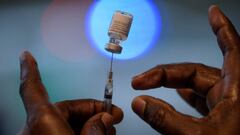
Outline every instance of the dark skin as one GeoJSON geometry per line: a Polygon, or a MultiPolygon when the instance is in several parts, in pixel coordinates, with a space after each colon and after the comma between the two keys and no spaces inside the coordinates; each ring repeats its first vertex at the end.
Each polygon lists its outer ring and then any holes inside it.
{"type": "MultiPolygon", "coordinates": [[[[142,96],[136,97],[132,103],[133,111],[160,133],[171,135],[210,135],[214,134],[221,135],[239,135],[240,121],[240,105],[239,92],[240,86],[239,82],[240,78],[240,38],[234,27],[227,17],[222,13],[218,7],[212,6],[209,10],[209,19],[213,30],[217,37],[219,46],[223,54],[224,60],[222,69],[218,69],[201,64],[191,63],[187,63],[160,65],[144,73],[133,78],[132,85],[134,89],[144,90],[161,87],[176,88],[180,96],[205,117],[201,118],[197,118],[177,112],[173,107],[160,99],[148,96],[142,96]]],[[[40,76],[35,59],[27,51],[21,55],[21,85],[20,92],[27,114],[27,120],[26,125],[20,134],[25,135],[70,135],[79,134],[83,135],[92,134],[115,134],[115,129],[112,124],[119,123],[123,117],[123,112],[118,107],[114,106],[112,112],[112,116],[102,112],[103,103],[94,99],[88,100],[82,100],[62,101],[52,105],[49,101],[47,93],[41,81],[40,76]]]]}
{"type": "Polygon", "coordinates": [[[222,69],[219,69],[201,64],[191,63],[170,64],[164,65],[159,65],[133,78],[132,83],[132,87],[137,90],[144,90],[161,87],[163,86],[169,88],[175,88],[181,97],[204,116],[203,118],[197,118],[177,112],[172,106],[160,99],[149,96],[140,96],[135,98],[132,103],[132,107],[135,113],[137,114],[153,128],[160,133],[168,135],[214,135],[212,134],[221,135],[239,135],[240,133],[240,75],[240,38],[234,27],[230,21],[217,6],[211,6],[209,9],[209,20],[213,30],[217,38],[218,43],[223,55],[224,61],[222,69]]]}
{"type": "Polygon", "coordinates": [[[113,106],[111,115],[103,112],[103,102],[92,99],[87,99],[73,100],[63,101],[52,104],[49,100],[47,92],[41,80],[36,61],[33,57],[29,52],[25,52],[20,56],[21,70],[21,79],[20,94],[24,104],[27,115],[27,118],[25,126],[19,134],[24,135],[96,135],[103,135],[108,134],[113,135],[117,133],[113,125],[119,123],[123,118],[123,113],[121,109],[115,106],[113,106]]]}

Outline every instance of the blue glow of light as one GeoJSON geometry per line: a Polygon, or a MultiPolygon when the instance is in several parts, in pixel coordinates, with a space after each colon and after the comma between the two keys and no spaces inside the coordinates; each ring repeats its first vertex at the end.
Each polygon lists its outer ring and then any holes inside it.
{"type": "Polygon", "coordinates": [[[146,0],[123,0],[119,1],[107,0],[103,0],[99,1],[95,1],[88,12],[86,26],[87,24],[87,33],[91,43],[95,48],[107,56],[111,57],[111,54],[104,49],[106,43],[110,40],[107,34],[109,26],[112,16],[117,9],[123,11],[128,12],[134,16],[133,22],[130,31],[127,41],[122,42],[123,49],[121,54],[114,55],[114,58],[121,59],[130,59],[139,56],[145,52],[154,45],[156,41],[159,36],[161,29],[161,20],[159,12],[153,3],[153,2],[146,0]]]}

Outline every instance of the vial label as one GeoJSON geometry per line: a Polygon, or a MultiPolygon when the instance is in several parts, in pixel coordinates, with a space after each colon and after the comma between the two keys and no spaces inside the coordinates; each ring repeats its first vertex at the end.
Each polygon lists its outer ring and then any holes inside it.
{"type": "Polygon", "coordinates": [[[128,36],[128,32],[129,33],[133,18],[132,15],[129,14],[125,12],[117,11],[115,11],[117,12],[113,15],[111,24],[109,28],[109,36],[113,38],[117,38],[121,40],[126,40],[128,36]]]}

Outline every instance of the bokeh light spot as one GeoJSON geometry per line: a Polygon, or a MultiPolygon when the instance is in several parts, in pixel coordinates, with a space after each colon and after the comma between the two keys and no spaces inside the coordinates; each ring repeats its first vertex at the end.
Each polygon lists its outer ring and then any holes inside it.
{"type": "Polygon", "coordinates": [[[107,0],[102,0],[100,1],[95,1],[92,5],[88,13],[86,25],[87,25],[87,29],[88,37],[90,41],[92,46],[98,50],[103,54],[110,57],[112,55],[104,49],[105,46],[109,39],[107,34],[109,26],[113,13],[117,10],[119,10],[131,13],[134,17],[132,26],[127,40],[122,43],[123,50],[120,55],[115,55],[115,58],[120,59],[131,59],[141,55],[148,51],[156,42],[160,34],[161,28],[161,18],[159,12],[152,1],[144,0],[123,0],[119,1],[107,0]]]}
{"type": "Polygon", "coordinates": [[[44,43],[46,47],[52,54],[61,59],[65,61],[72,62],[78,62],[87,60],[92,58],[95,54],[94,50],[90,46],[86,36],[85,30],[85,22],[83,21],[86,17],[88,9],[92,3],[91,1],[73,0],[54,0],[46,9],[43,14],[41,22],[41,30],[44,43]]]}

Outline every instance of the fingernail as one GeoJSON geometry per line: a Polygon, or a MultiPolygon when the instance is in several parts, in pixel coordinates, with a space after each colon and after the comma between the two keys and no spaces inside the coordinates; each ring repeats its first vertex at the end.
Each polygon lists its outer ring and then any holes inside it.
{"type": "Polygon", "coordinates": [[[27,75],[27,71],[25,67],[24,69],[24,60],[25,62],[27,55],[26,57],[27,53],[26,51],[22,53],[19,58],[20,62],[20,69],[21,73],[20,74],[20,79],[23,80],[24,80],[25,76],[27,75]]]}
{"type": "Polygon", "coordinates": [[[216,5],[212,5],[209,7],[209,11],[215,8],[219,9],[220,8],[216,5]]]}
{"type": "Polygon", "coordinates": [[[26,58],[26,51],[25,51],[20,55],[19,59],[21,64],[26,58]]]}
{"type": "Polygon", "coordinates": [[[132,107],[135,113],[136,113],[140,116],[143,117],[144,115],[144,111],[146,106],[146,102],[142,99],[140,97],[136,97],[133,101],[132,103],[132,107]]]}
{"type": "Polygon", "coordinates": [[[111,128],[113,125],[113,118],[110,114],[106,113],[104,113],[101,118],[101,122],[102,121],[104,125],[107,130],[111,128]]]}
{"type": "MultiPolygon", "coordinates": [[[[213,5],[209,7],[208,12],[211,13],[209,12],[219,13],[223,14],[220,8],[216,5],[213,5]]],[[[216,16],[216,14],[213,15],[216,16]]]]}
{"type": "Polygon", "coordinates": [[[134,89],[137,90],[139,87],[140,85],[141,87],[142,83],[144,76],[145,75],[141,74],[140,75],[133,77],[132,80],[131,84],[134,89]]]}

